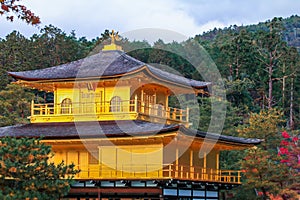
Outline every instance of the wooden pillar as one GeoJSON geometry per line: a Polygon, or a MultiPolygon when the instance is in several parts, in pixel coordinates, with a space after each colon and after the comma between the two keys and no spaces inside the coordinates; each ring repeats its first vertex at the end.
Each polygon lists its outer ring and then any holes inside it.
{"type": "Polygon", "coordinates": [[[179,114],[180,115],[179,118],[182,123],[183,117],[183,111],[184,110],[180,109],[179,114]]]}
{"type": "Polygon", "coordinates": [[[54,90],[54,110],[55,114],[59,114],[58,107],[58,97],[57,92],[57,88],[55,85],[54,90]]]}
{"type": "Polygon", "coordinates": [[[216,169],[219,170],[219,152],[217,152],[216,155],[216,169]]]}
{"type": "Polygon", "coordinates": [[[207,166],[207,162],[206,158],[207,156],[206,152],[204,152],[203,163],[203,169],[204,167],[203,171],[204,175],[203,173],[205,179],[207,179],[208,178],[207,173],[207,168],[206,170],[207,166]]]}
{"type": "MultiPolygon", "coordinates": [[[[177,108],[173,108],[172,119],[176,120],[176,118],[177,108]]],[[[170,110],[170,112],[171,112],[171,111],[170,110]]]]}
{"type": "Polygon", "coordinates": [[[193,179],[194,179],[194,173],[193,158],[193,151],[194,150],[190,149],[190,178],[193,179]]]}
{"type": "Polygon", "coordinates": [[[35,115],[34,114],[34,100],[32,100],[31,103],[31,116],[35,115]]]}
{"type": "Polygon", "coordinates": [[[165,99],[164,112],[164,117],[169,118],[168,107],[168,97],[169,99],[168,95],[167,93],[165,98],[167,99],[165,99]]]}
{"type": "Polygon", "coordinates": [[[168,94],[166,95],[165,108],[168,108],[168,103],[169,95],[168,94]]]}
{"type": "Polygon", "coordinates": [[[179,152],[177,144],[176,146],[176,150],[175,157],[176,155],[175,168],[175,178],[179,177],[178,176],[179,166],[179,152]]]}
{"type": "Polygon", "coordinates": [[[219,181],[220,177],[219,174],[220,176],[219,165],[219,152],[217,152],[216,155],[216,178],[215,176],[216,181],[219,181]]]}
{"type": "Polygon", "coordinates": [[[138,100],[137,93],[135,96],[134,109],[135,112],[138,112],[138,100]]]}
{"type": "Polygon", "coordinates": [[[145,112],[145,108],[144,97],[144,92],[142,88],[141,90],[141,113],[144,113],[145,112]]]}
{"type": "Polygon", "coordinates": [[[194,166],[193,165],[193,151],[194,150],[190,149],[190,167],[194,166]]]}
{"type": "Polygon", "coordinates": [[[78,111],[79,113],[83,113],[82,97],[81,89],[82,88],[78,87],[78,96],[79,94],[78,101],[79,104],[78,105],[78,111]]]}
{"type": "Polygon", "coordinates": [[[106,101],[106,94],[105,83],[103,83],[103,94],[104,106],[103,108],[104,110],[105,113],[107,109],[106,106],[107,106],[106,101]]]}
{"type": "Polygon", "coordinates": [[[207,166],[207,159],[206,161],[207,154],[208,153],[204,152],[203,163],[203,168],[207,169],[206,168],[207,166]]]}
{"type": "Polygon", "coordinates": [[[143,103],[144,99],[144,98],[143,94],[143,92],[144,94],[143,89],[141,89],[141,100],[143,103]]]}
{"type": "Polygon", "coordinates": [[[187,106],[186,113],[186,122],[189,122],[189,108],[187,106]]]}
{"type": "Polygon", "coordinates": [[[153,109],[152,114],[156,115],[157,117],[158,113],[158,108],[156,104],[157,104],[157,96],[156,89],[154,89],[153,102],[153,107],[152,105],[153,109]]]}

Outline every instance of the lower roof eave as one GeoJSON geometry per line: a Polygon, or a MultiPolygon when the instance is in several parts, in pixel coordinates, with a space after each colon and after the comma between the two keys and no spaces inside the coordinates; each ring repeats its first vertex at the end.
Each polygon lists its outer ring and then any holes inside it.
{"type": "Polygon", "coordinates": [[[55,140],[78,139],[117,138],[127,138],[161,136],[180,133],[185,136],[189,137],[189,139],[202,140],[209,142],[214,142],[219,144],[223,144],[248,148],[259,144],[263,141],[259,139],[235,137],[199,131],[190,129],[178,124],[171,124],[169,125],[150,122],[139,120],[123,120],[119,121],[101,121],[85,122],[53,123],[28,124],[22,125],[3,127],[0,128],[0,137],[5,137],[5,136],[21,138],[22,137],[39,138],[41,137],[45,140],[55,140]]]}

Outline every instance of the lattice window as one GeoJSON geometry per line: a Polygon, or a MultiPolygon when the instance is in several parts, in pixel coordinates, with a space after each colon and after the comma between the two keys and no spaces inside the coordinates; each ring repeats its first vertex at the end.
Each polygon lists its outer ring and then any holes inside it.
{"type": "Polygon", "coordinates": [[[72,112],[72,102],[70,98],[67,98],[63,99],[63,100],[61,104],[61,113],[64,114],[71,114],[72,112]]]}
{"type": "Polygon", "coordinates": [[[110,111],[113,112],[121,112],[122,110],[122,100],[119,96],[115,96],[111,99],[110,104],[110,111]]]}

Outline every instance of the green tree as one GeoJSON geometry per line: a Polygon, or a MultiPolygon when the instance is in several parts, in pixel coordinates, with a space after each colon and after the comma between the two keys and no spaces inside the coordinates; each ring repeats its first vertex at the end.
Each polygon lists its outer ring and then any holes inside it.
{"type": "Polygon", "coordinates": [[[261,195],[263,199],[269,199],[271,195],[275,196],[280,195],[283,197],[285,196],[286,188],[289,183],[295,179],[290,172],[288,166],[280,162],[281,158],[278,156],[276,151],[265,150],[261,148],[253,149],[248,150],[247,154],[243,163],[242,166],[246,173],[246,182],[244,186],[249,188],[256,189],[261,195]]]}
{"type": "Polygon", "coordinates": [[[37,69],[55,66],[80,59],[86,57],[92,47],[92,43],[89,42],[84,38],[77,39],[74,31],[68,35],[60,29],[52,25],[48,25],[50,26],[46,26],[42,29],[40,34],[34,34],[30,39],[32,44],[32,48],[30,54],[33,58],[32,61],[31,69],[37,69]]]}
{"type": "Polygon", "coordinates": [[[262,110],[258,113],[251,113],[250,116],[248,124],[238,127],[239,136],[247,138],[258,138],[263,140],[264,142],[259,146],[265,150],[267,150],[276,149],[279,143],[281,138],[279,133],[280,129],[279,130],[280,125],[284,122],[282,119],[284,114],[280,111],[276,109],[270,109],[268,110],[262,110]]]}
{"type": "Polygon", "coordinates": [[[35,97],[33,93],[21,87],[21,86],[11,84],[7,86],[5,90],[0,91],[0,126],[4,126],[11,125],[18,123],[28,123],[27,117],[30,116],[30,103],[35,97]]]}
{"type": "Polygon", "coordinates": [[[0,89],[3,89],[12,79],[7,76],[7,71],[24,71],[44,68],[62,64],[84,58],[90,51],[93,48],[95,41],[88,41],[85,37],[77,38],[75,32],[68,34],[65,33],[60,29],[51,25],[43,27],[40,34],[35,34],[28,39],[18,32],[14,31],[6,36],[5,39],[0,39],[0,89]]]}
{"type": "Polygon", "coordinates": [[[299,53],[296,48],[292,47],[287,47],[285,52],[280,59],[281,65],[278,72],[278,76],[275,80],[279,82],[281,86],[281,90],[276,90],[274,95],[277,95],[277,98],[282,100],[278,104],[278,106],[282,107],[287,119],[289,128],[293,130],[297,128],[296,123],[297,125],[297,112],[298,114],[297,108],[299,105],[297,99],[299,99],[299,93],[297,92],[299,88],[299,75],[300,57],[299,53]]]}
{"type": "Polygon", "coordinates": [[[238,32],[231,31],[223,37],[219,36],[218,38],[220,41],[216,43],[220,49],[220,53],[219,53],[221,64],[226,70],[227,77],[232,80],[240,79],[243,74],[247,73],[251,64],[256,61],[254,59],[254,54],[252,42],[252,34],[245,29],[243,29],[238,32]]]}
{"type": "Polygon", "coordinates": [[[5,200],[16,199],[35,199],[33,198],[42,199],[57,199],[67,194],[70,188],[70,185],[74,177],[79,171],[74,169],[74,165],[65,165],[63,161],[60,164],[56,165],[49,160],[54,156],[51,152],[51,147],[46,145],[39,140],[24,138],[19,139],[11,137],[5,137],[0,139],[0,198],[5,200]]]}
{"type": "Polygon", "coordinates": [[[291,175],[291,170],[286,164],[281,162],[282,158],[278,154],[278,149],[281,140],[280,131],[280,125],[282,122],[282,113],[275,109],[261,110],[259,114],[250,114],[249,124],[239,128],[240,136],[251,138],[250,137],[264,139],[261,145],[251,149],[247,150],[244,160],[242,162],[242,169],[244,170],[246,178],[243,187],[247,188],[248,191],[255,190],[261,195],[257,198],[269,199],[271,194],[275,196],[280,195],[284,200],[287,194],[286,188],[290,183],[295,181],[295,177],[291,175]]]}
{"type": "Polygon", "coordinates": [[[126,39],[122,40],[122,47],[125,52],[129,55],[137,59],[146,63],[148,62],[149,58],[149,53],[152,51],[151,46],[148,42],[144,40],[145,41],[133,41],[131,42],[126,39]]]}
{"type": "Polygon", "coordinates": [[[264,30],[258,31],[256,38],[255,45],[256,45],[256,49],[259,55],[257,58],[260,62],[262,67],[260,72],[261,76],[266,78],[267,86],[264,88],[268,88],[267,94],[267,104],[268,108],[272,108],[277,102],[273,95],[274,91],[274,78],[277,78],[275,71],[279,68],[280,62],[280,58],[284,53],[286,46],[286,42],[282,38],[282,33],[284,28],[282,22],[282,18],[274,18],[273,20],[267,23],[268,27],[267,31],[264,30]]]}
{"type": "Polygon", "coordinates": [[[11,80],[7,75],[7,71],[18,71],[30,69],[34,64],[32,59],[34,55],[30,53],[32,53],[32,45],[29,39],[28,39],[18,32],[17,31],[13,31],[13,32],[7,35],[6,38],[0,41],[0,46],[1,50],[0,55],[0,69],[1,67],[0,74],[1,79],[0,84],[0,89],[3,89],[11,80]]]}
{"type": "Polygon", "coordinates": [[[250,90],[254,88],[254,81],[252,81],[248,78],[245,78],[241,79],[231,80],[225,79],[226,95],[227,100],[232,103],[235,107],[239,107],[242,112],[244,108],[245,110],[245,107],[252,108],[252,109],[255,107],[252,97],[250,93],[250,90]]]}

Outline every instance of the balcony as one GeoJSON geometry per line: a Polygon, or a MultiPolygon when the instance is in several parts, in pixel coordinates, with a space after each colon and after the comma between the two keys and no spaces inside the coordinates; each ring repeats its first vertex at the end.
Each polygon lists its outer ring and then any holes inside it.
{"type": "Polygon", "coordinates": [[[37,104],[32,101],[31,108],[31,116],[29,117],[32,123],[59,122],[87,121],[96,121],[119,120],[134,120],[139,119],[154,122],[160,122],[168,124],[177,123],[181,123],[188,126],[189,122],[189,110],[169,107],[165,107],[161,105],[157,104],[148,104],[145,102],[134,100],[130,100],[126,101],[121,101],[112,105],[109,101],[103,102],[73,103],[68,105],[48,103],[49,104],[37,104]]]}
{"type": "Polygon", "coordinates": [[[143,165],[125,165],[119,166],[118,165],[119,169],[114,169],[110,168],[105,165],[99,165],[77,166],[77,168],[81,170],[79,174],[74,179],[82,179],[105,180],[121,180],[128,179],[133,180],[150,179],[174,179],[181,180],[200,181],[224,183],[237,184],[241,184],[241,171],[208,169],[199,167],[191,166],[184,166],[180,165],[176,166],[171,164],[161,167],[157,164],[149,165],[151,164],[143,165]]]}

